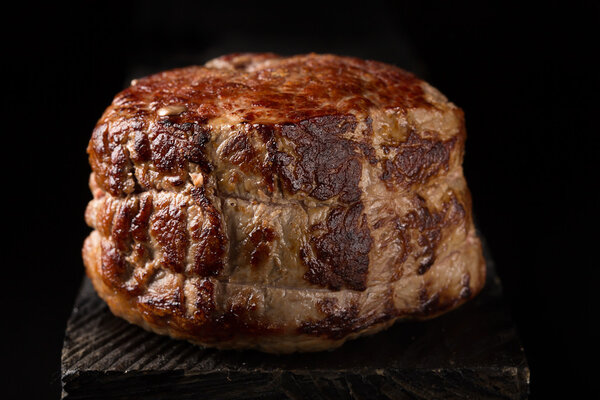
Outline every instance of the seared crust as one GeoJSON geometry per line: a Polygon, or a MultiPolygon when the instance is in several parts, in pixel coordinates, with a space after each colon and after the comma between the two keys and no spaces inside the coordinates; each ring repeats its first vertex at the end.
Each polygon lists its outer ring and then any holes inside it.
{"type": "Polygon", "coordinates": [[[97,290],[116,315],[156,332],[219,348],[254,348],[271,352],[313,351],[337,347],[347,339],[381,330],[400,318],[428,318],[457,307],[482,290],[486,268],[472,222],[470,197],[462,172],[465,132],[462,112],[435,89],[406,72],[387,64],[329,55],[309,55],[281,58],[272,54],[234,54],[211,61],[206,66],[178,69],[140,79],[118,95],[95,127],[88,149],[92,171],[90,186],[94,195],[86,212],[86,222],[95,229],[85,242],[83,253],[86,270],[97,290]]]}

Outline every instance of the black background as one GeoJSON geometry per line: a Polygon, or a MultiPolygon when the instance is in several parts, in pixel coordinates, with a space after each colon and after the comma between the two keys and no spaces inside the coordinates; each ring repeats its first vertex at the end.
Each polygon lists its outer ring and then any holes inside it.
{"type": "Polygon", "coordinates": [[[373,0],[359,3],[292,2],[260,7],[258,3],[204,2],[88,2],[76,5],[17,4],[18,11],[3,12],[2,129],[3,225],[9,239],[2,251],[3,331],[10,336],[4,340],[3,363],[9,367],[3,389],[16,398],[59,398],[60,389],[60,351],[64,327],[83,273],[80,247],[89,230],[83,220],[84,208],[91,197],[87,185],[89,170],[85,149],[94,124],[113,97],[133,77],[164,68],[205,62],[208,58],[232,51],[272,51],[289,54],[313,51],[359,56],[392,63],[412,71],[435,86],[465,111],[468,131],[465,172],[473,197],[478,225],[490,243],[531,367],[531,398],[563,397],[579,398],[589,386],[589,374],[583,363],[589,356],[591,292],[595,285],[592,260],[594,231],[593,189],[598,186],[592,143],[599,129],[591,124],[598,118],[597,67],[592,64],[598,45],[599,8],[597,3],[545,2],[536,7],[500,2],[386,2],[373,0]]]}

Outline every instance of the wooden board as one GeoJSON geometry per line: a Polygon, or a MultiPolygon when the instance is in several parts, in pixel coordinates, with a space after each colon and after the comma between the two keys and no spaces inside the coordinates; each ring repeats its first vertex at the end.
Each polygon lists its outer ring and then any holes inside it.
{"type": "Polygon", "coordinates": [[[63,399],[431,399],[462,398],[485,399],[525,399],[529,390],[529,369],[512,320],[502,298],[502,287],[487,249],[488,277],[485,289],[476,299],[454,311],[430,321],[398,323],[388,330],[372,336],[349,342],[335,351],[280,356],[251,351],[222,351],[201,348],[185,342],[147,332],[112,315],[105,304],[95,293],[89,281],[85,279],[68,322],[62,354],[63,399]]]}

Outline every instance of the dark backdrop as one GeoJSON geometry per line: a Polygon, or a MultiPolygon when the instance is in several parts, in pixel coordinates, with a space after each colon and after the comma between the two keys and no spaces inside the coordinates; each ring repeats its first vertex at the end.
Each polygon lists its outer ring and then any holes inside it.
{"type": "Polygon", "coordinates": [[[364,3],[290,2],[263,8],[253,1],[240,5],[229,2],[94,2],[84,5],[22,4],[17,12],[3,12],[2,119],[3,204],[4,230],[10,240],[4,241],[2,285],[5,339],[4,364],[10,368],[4,390],[18,398],[58,398],[60,390],[59,359],[64,326],[83,273],[79,247],[89,231],[82,217],[89,198],[86,145],[96,120],[130,78],[166,68],[200,62],[229,51],[328,52],[364,57],[397,64],[429,81],[465,110],[468,134],[465,171],[473,196],[476,219],[491,248],[530,363],[532,399],[559,395],[577,398],[589,385],[589,375],[581,362],[589,352],[592,276],[593,190],[598,184],[592,159],[598,87],[592,60],[598,48],[599,7],[592,2],[578,4],[546,2],[540,7],[484,2],[471,4],[452,2],[388,2],[373,0],[364,3]]]}

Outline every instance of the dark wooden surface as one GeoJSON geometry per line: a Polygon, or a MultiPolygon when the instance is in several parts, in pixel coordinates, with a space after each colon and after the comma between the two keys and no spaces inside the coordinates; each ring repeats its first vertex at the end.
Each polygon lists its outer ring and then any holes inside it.
{"type": "Polygon", "coordinates": [[[250,351],[221,351],[203,348],[147,332],[112,315],[105,304],[97,297],[88,279],[84,280],[67,327],[62,356],[63,398],[68,399],[393,399],[442,399],[449,398],[498,399],[527,399],[529,387],[529,370],[514,324],[502,298],[502,289],[491,258],[487,253],[488,277],[485,289],[476,299],[454,311],[430,321],[398,323],[388,330],[372,336],[349,342],[336,351],[279,356],[250,351]]]}

